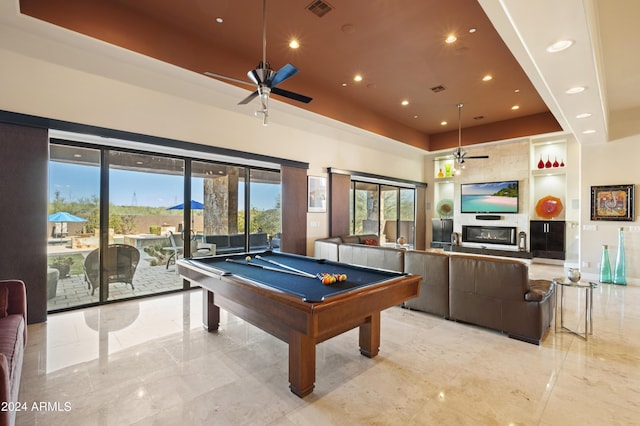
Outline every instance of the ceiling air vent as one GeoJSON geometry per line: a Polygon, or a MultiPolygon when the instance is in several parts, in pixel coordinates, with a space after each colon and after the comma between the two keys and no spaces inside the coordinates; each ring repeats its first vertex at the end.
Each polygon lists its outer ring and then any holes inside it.
{"type": "Polygon", "coordinates": [[[439,85],[438,86],[432,87],[430,90],[435,93],[437,93],[446,90],[445,86],[439,85]]]}
{"type": "Polygon", "coordinates": [[[314,14],[319,17],[322,17],[333,9],[333,6],[332,6],[325,2],[321,0],[319,0],[312,2],[308,7],[307,5],[307,10],[308,10],[314,14]]]}

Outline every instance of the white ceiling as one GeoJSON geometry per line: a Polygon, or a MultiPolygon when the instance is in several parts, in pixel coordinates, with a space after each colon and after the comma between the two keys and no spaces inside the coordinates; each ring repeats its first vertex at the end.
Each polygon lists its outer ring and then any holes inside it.
{"type": "Polygon", "coordinates": [[[540,0],[526,2],[519,0],[479,0],[484,10],[547,104],[565,130],[573,132],[579,142],[587,144],[605,142],[640,133],[640,56],[634,51],[640,43],[640,2],[633,0],[540,0]],[[547,46],[560,39],[570,39],[576,43],[566,51],[551,54],[546,52],[547,46]],[[579,85],[584,86],[588,89],[579,94],[567,95],[564,90],[579,85]],[[591,118],[579,119],[575,117],[581,113],[592,113],[591,118]],[[583,134],[588,130],[595,130],[594,134],[583,134]]]}

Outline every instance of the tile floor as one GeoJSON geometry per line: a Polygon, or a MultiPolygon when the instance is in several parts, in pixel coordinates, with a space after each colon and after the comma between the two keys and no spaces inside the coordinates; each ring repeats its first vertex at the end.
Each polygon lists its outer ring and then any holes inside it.
{"type": "MultiPolygon", "coordinates": [[[[479,425],[640,425],[640,287],[602,285],[594,291],[594,334],[587,342],[572,334],[550,331],[541,347],[517,341],[493,331],[450,321],[419,312],[394,307],[382,313],[381,354],[371,360],[358,353],[356,330],[317,345],[317,375],[315,392],[302,400],[288,391],[287,345],[223,311],[220,333],[206,333],[200,326],[201,294],[199,290],[50,315],[47,323],[29,326],[29,341],[25,355],[20,400],[32,408],[32,403],[48,402],[49,409],[18,412],[17,425],[479,425]]],[[[568,293],[566,321],[577,326],[582,323],[576,303],[585,299],[568,293]]],[[[533,265],[531,270],[534,277],[552,278],[563,274],[562,268],[533,265]]]]}

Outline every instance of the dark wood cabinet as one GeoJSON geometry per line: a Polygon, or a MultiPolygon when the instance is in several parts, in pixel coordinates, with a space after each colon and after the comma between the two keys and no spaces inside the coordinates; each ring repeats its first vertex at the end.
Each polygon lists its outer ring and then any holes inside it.
{"type": "Polygon", "coordinates": [[[566,226],[565,221],[530,221],[530,247],[533,257],[565,260],[565,230],[566,226]]]}
{"type": "Polygon", "coordinates": [[[436,218],[432,220],[432,237],[431,248],[447,248],[451,246],[451,235],[453,231],[453,219],[444,219],[436,218]]]}

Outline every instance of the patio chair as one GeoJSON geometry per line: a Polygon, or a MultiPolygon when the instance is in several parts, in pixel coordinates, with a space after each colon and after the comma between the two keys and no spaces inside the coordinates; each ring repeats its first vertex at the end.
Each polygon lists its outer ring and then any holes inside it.
{"type": "MultiPolygon", "coordinates": [[[[170,232],[169,234],[170,246],[162,248],[164,251],[171,252],[171,256],[167,259],[166,270],[170,264],[175,262],[179,257],[183,255],[184,247],[184,240],[183,238],[184,232],[177,234],[170,232]]],[[[198,242],[194,234],[192,236],[190,244],[191,250],[191,257],[197,257],[210,256],[215,254],[215,244],[198,242]]]]}
{"type": "Polygon", "coordinates": [[[184,247],[184,243],[182,235],[176,235],[172,233],[174,232],[169,232],[169,236],[170,246],[166,247],[162,247],[164,251],[171,252],[166,264],[166,270],[168,267],[172,262],[172,260],[174,264],[178,257],[183,254],[184,247]]]}
{"type": "MultiPolygon", "coordinates": [[[[109,284],[119,282],[131,285],[132,291],[134,288],[132,281],[140,258],[140,253],[135,247],[123,244],[113,244],[108,246],[105,261],[105,266],[109,284]]],[[[96,249],[89,253],[84,262],[85,281],[92,290],[91,296],[100,285],[99,249],[96,249]]]]}

